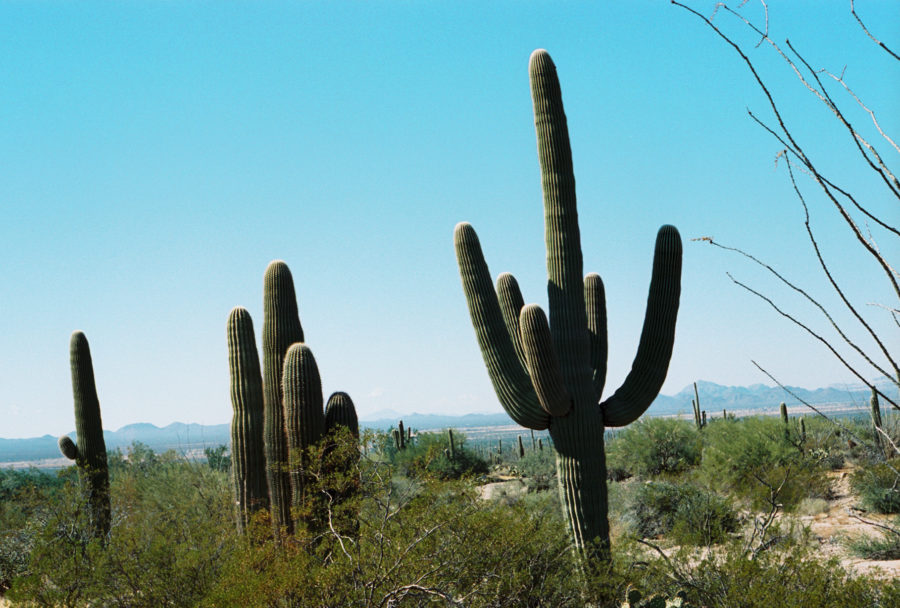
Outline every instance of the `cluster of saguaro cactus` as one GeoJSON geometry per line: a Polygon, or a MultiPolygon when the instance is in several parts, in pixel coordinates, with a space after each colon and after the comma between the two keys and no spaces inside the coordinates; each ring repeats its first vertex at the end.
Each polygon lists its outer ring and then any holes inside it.
{"type": "Polygon", "coordinates": [[[304,455],[310,446],[320,441],[329,430],[344,425],[358,438],[358,424],[354,405],[346,393],[335,393],[329,400],[328,410],[323,412],[321,383],[316,362],[304,340],[291,273],[284,261],[272,261],[266,269],[264,281],[263,364],[261,374],[250,315],[245,309],[238,307],[232,310],[227,325],[232,402],[234,413],[232,428],[232,453],[235,495],[239,529],[243,527],[254,510],[268,505],[276,534],[293,532],[292,506],[296,508],[305,500],[304,455]]]}
{"type": "Polygon", "coordinates": [[[639,417],[659,393],[671,357],[680,292],[681,242],[677,229],[664,225],[658,233],[645,320],[636,356],[623,385],[610,398],[600,402],[606,374],[607,342],[605,298],[602,280],[594,273],[582,278],[582,259],[570,145],[556,69],[547,51],[537,50],[532,54],[529,67],[544,198],[550,318],[536,305],[525,305],[515,279],[509,273],[499,276],[496,292],[475,231],[467,222],[456,226],[454,240],[465,295],[482,354],[498,398],[510,417],[521,425],[535,430],[548,429],[556,451],[560,496],[575,546],[583,556],[607,557],[609,533],[605,454],[603,440],[605,426],[625,426],[639,417]]]}
{"type": "Polygon", "coordinates": [[[108,464],[99,403],[95,381],[89,344],[83,332],[75,330],[70,339],[70,360],[73,389],[77,444],[68,436],[59,438],[59,449],[65,457],[76,461],[82,486],[85,492],[93,535],[105,541],[110,529],[110,504],[108,464]]]}

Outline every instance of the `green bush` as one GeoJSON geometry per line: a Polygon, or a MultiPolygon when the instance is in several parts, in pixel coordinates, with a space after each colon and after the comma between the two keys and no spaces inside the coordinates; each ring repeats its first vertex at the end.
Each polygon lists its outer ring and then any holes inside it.
{"type": "Polygon", "coordinates": [[[454,432],[455,453],[452,458],[445,452],[449,450],[449,442],[447,433],[420,433],[402,450],[392,450],[391,455],[393,462],[401,474],[412,477],[432,477],[443,480],[459,479],[464,477],[487,473],[489,469],[488,463],[474,452],[465,447],[465,437],[462,433],[454,432]]]}
{"type": "Polygon", "coordinates": [[[720,543],[727,539],[729,534],[737,529],[738,519],[728,501],[712,492],[689,483],[675,483],[660,481],[642,483],[631,497],[625,515],[632,524],[636,533],[644,539],[664,535],[676,544],[687,545],[706,545],[720,543]]]}
{"type": "Polygon", "coordinates": [[[542,450],[526,451],[525,456],[516,462],[515,467],[518,474],[524,477],[530,488],[538,491],[554,489],[558,487],[556,468],[556,459],[554,450],[546,448],[542,450]]]}
{"type": "Polygon", "coordinates": [[[700,463],[702,445],[699,433],[694,425],[686,421],[672,418],[649,418],[645,417],[620,431],[607,443],[607,467],[609,471],[624,471],[644,478],[665,473],[670,474],[680,473],[700,463]]]}
{"type": "Polygon", "coordinates": [[[829,482],[824,470],[817,459],[801,452],[785,438],[783,423],[777,418],[752,417],[725,424],[709,425],[704,431],[704,447],[698,476],[707,486],[748,500],[755,510],[769,510],[773,502],[790,511],[800,504],[804,498],[828,498],[829,482]]]}
{"type": "Polygon", "coordinates": [[[890,463],[880,463],[858,468],[851,477],[851,487],[858,495],[861,503],[866,509],[882,513],[900,513],[900,477],[894,470],[900,470],[900,459],[895,459],[890,463]]]}

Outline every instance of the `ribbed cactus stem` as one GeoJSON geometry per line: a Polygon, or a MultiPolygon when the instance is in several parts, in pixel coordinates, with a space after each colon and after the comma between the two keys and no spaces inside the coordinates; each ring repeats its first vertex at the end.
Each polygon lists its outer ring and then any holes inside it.
{"type": "Polygon", "coordinates": [[[695,398],[692,402],[695,424],[698,429],[702,429],[703,423],[701,417],[700,399],[697,385],[694,381],[693,386],[695,394],[695,398]]]}
{"type": "Polygon", "coordinates": [[[519,434],[517,438],[518,442],[518,448],[519,456],[520,458],[524,458],[525,452],[521,434],[520,436],[519,434]]]}
{"type": "Polygon", "coordinates": [[[269,263],[264,276],[264,318],[262,343],[263,351],[264,427],[265,452],[272,522],[277,535],[282,529],[291,532],[292,522],[290,513],[291,499],[291,483],[288,471],[288,449],[283,408],[282,376],[284,359],[288,349],[293,343],[303,342],[303,331],[300,323],[292,275],[285,262],[277,260],[269,263]]]}
{"type": "Polygon", "coordinates": [[[353,436],[359,439],[359,426],[358,419],[354,404],[352,400],[348,394],[344,392],[335,392],[328,399],[325,410],[325,423],[326,433],[340,426],[349,429],[353,436]]]}
{"type": "Polygon", "coordinates": [[[284,413],[289,457],[289,474],[292,492],[292,507],[301,507],[305,500],[305,470],[308,465],[308,449],[322,439],[325,429],[325,420],[323,412],[323,399],[320,376],[314,356],[308,346],[303,343],[296,343],[289,348],[285,356],[283,372],[284,413]]]}
{"type": "MultiPolygon", "coordinates": [[[[549,310],[547,316],[535,305],[525,305],[512,275],[504,273],[497,282],[496,292],[477,236],[472,226],[464,222],[456,225],[454,243],[469,312],[488,372],[501,404],[515,422],[532,430],[549,429],[556,455],[561,500],[576,547],[584,555],[606,557],[609,531],[607,516],[606,471],[603,437],[606,426],[624,426],[640,417],[658,394],[666,375],[674,341],[675,324],[680,296],[681,242],[677,229],[664,225],[657,234],[644,324],[632,368],[621,387],[601,403],[607,367],[607,344],[605,290],[598,274],[584,275],[568,127],[555,66],[545,50],[537,50],[531,56],[529,69],[543,191],[549,310]]],[[[702,423],[698,400],[697,424],[702,423]]]]}
{"type": "Polygon", "coordinates": [[[74,447],[80,474],[85,486],[94,536],[103,539],[108,536],[110,527],[110,504],[107,456],[103,432],[99,401],[96,389],[90,349],[87,339],[82,331],[74,331],[70,340],[70,358],[73,389],[77,444],[69,447],[68,442],[60,441],[60,448],[71,454],[74,447]]]}
{"type": "Polygon", "coordinates": [[[789,423],[788,413],[786,404],[783,401],[779,406],[780,415],[783,423],[786,425],[789,423]]]}
{"type": "Polygon", "coordinates": [[[405,449],[406,445],[406,441],[407,437],[402,420],[400,420],[398,424],[399,450],[405,449]]]}
{"type": "Polygon", "coordinates": [[[448,453],[451,460],[455,458],[455,447],[453,430],[448,428],[448,440],[449,446],[448,453]]]}
{"type": "Polygon", "coordinates": [[[532,452],[536,450],[536,444],[535,435],[533,430],[530,430],[532,448],[532,452]]]}
{"type": "Polygon", "coordinates": [[[251,316],[245,308],[235,307],[229,315],[226,327],[228,344],[231,400],[233,409],[231,429],[231,444],[232,474],[238,531],[243,533],[252,514],[259,509],[268,508],[269,503],[263,435],[264,419],[264,403],[263,388],[255,337],[251,316]]]}

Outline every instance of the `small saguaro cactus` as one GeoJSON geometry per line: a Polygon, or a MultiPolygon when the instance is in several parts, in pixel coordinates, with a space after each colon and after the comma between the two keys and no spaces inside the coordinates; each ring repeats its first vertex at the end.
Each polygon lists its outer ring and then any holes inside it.
{"type": "Polygon", "coordinates": [[[798,422],[799,428],[799,438],[801,445],[806,442],[806,429],[804,417],[800,417],[798,422]]]}
{"type": "Polygon", "coordinates": [[[705,425],[705,421],[702,416],[701,411],[700,400],[696,381],[695,383],[694,381],[693,386],[695,394],[695,398],[692,402],[694,417],[695,424],[698,429],[702,429],[705,425]]]}
{"type": "Polygon", "coordinates": [[[107,455],[103,433],[100,407],[96,387],[89,344],[83,332],[75,330],[70,339],[70,361],[73,389],[77,444],[66,436],[59,438],[59,448],[63,455],[76,462],[87,499],[93,535],[105,541],[110,530],[110,503],[107,455]]]}
{"type": "Polygon", "coordinates": [[[448,445],[449,443],[448,452],[448,459],[453,460],[455,457],[455,447],[453,430],[448,428],[448,445]]]}
{"type": "Polygon", "coordinates": [[[518,450],[519,458],[524,458],[525,453],[524,446],[521,435],[518,435],[518,450]]]}
{"type": "Polygon", "coordinates": [[[407,433],[405,432],[404,425],[401,419],[398,424],[399,449],[405,449],[406,445],[407,437],[407,433]]]}
{"type": "Polygon", "coordinates": [[[783,401],[779,406],[780,415],[783,423],[787,426],[789,423],[789,418],[787,409],[786,405],[783,401]]]}
{"type": "Polygon", "coordinates": [[[647,409],[662,387],[672,352],[680,289],[682,240],[674,226],[663,226],[658,232],[644,326],[632,368],[620,389],[601,403],[606,374],[607,346],[606,314],[604,286],[598,274],[582,275],[582,258],[570,145],[556,69],[547,51],[537,50],[531,56],[529,68],[543,190],[548,279],[549,319],[537,305],[526,306],[514,277],[506,272],[498,278],[496,292],[475,231],[468,222],[457,225],[453,239],[470,315],[489,375],[502,406],[516,423],[534,430],[548,429],[556,452],[561,501],[576,549],[585,557],[608,558],[609,531],[604,440],[604,428],[628,425],[647,409]]]}
{"type": "Polygon", "coordinates": [[[266,479],[266,464],[263,439],[264,407],[263,386],[252,320],[248,311],[241,307],[235,307],[228,316],[227,326],[231,398],[234,413],[231,426],[231,450],[233,482],[238,532],[243,533],[252,514],[259,509],[268,508],[269,500],[266,479]]]}

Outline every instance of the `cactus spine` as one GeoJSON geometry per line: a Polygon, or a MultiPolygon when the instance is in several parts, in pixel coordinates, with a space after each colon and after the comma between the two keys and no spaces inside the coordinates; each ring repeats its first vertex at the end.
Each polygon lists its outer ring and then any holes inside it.
{"type": "Polygon", "coordinates": [[[110,504],[107,456],[89,344],[83,332],[75,330],[70,339],[70,358],[77,439],[77,444],[68,437],[61,437],[59,441],[60,450],[66,457],[76,461],[88,504],[91,527],[94,537],[106,540],[110,527],[110,504]]]}
{"type": "Polygon", "coordinates": [[[680,291],[681,239],[675,227],[663,226],[658,233],[644,327],[632,369],[621,388],[598,405],[605,381],[607,351],[605,297],[601,278],[593,273],[582,280],[582,258],[569,139],[555,66],[545,50],[533,52],[529,66],[544,197],[550,319],[535,305],[519,307],[523,301],[513,275],[500,275],[496,293],[474,229],[466,222],[456,226],[455,247],[470,314],[488,371],[501,404],[517,424],[536,430],[549,429],[556,453],[560,495],[576,548],[584,556],[604,558],[608,555],[609,529],[603,437],[605,426],[624,426],[635,420],[648,408],[663,383],[671,356],[680,291]]]}
{"type": "Polygon", "coordinates": [[[241,307],[235,307],[228,316],[227,326],[231,398],[234,413],[231,428],[231,446],[232,468],[238,531],[243,533],[252,514],[257,510],[269,506],[268,490],[266,480],[266,464],[263,441],[264,407],[263,386],[252,320],[248,311],[241,307]]]}

